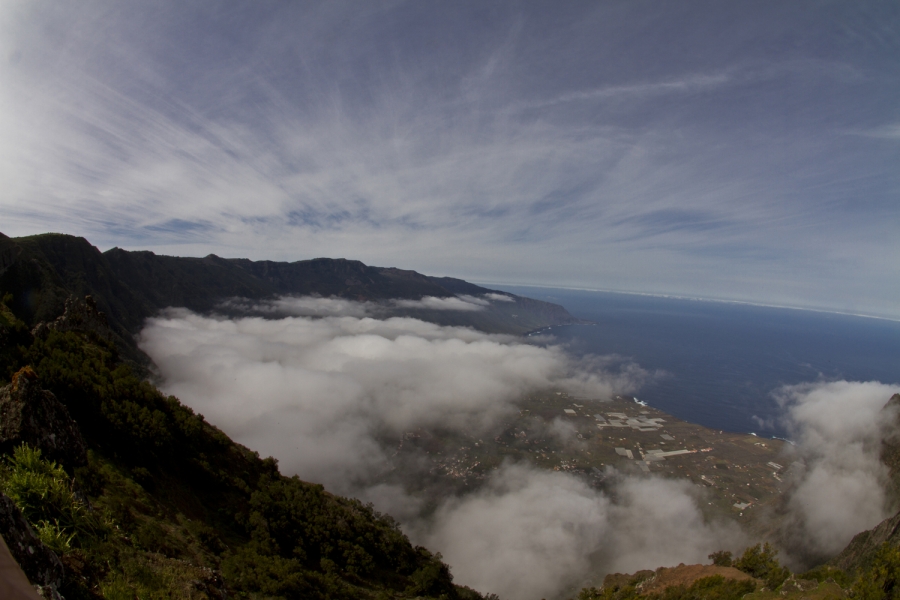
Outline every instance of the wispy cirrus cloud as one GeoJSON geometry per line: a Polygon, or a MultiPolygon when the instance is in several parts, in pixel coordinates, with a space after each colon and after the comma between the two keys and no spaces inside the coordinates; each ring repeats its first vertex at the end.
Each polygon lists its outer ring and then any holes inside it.
{"type": "MultiPolygon", "coordinates": [[[[0,12],[0,176],[4,178],[3,231],[15,235],[61,229],[85,236],[101,246],[148,247],[171,253],[240,255],[278,260],[330,255],[478,279],[678,293],[884,312],[895,306],[885,282],[900,262],[890,226],[897,216],[892,156],[878,140],[892,139],[894,118],[878,99],[895,97],[891,82],[879,75],[894,55],[882,43],[832,55],[831,30],[808,12],[772,8],[769,22],[786,23],[787,30],[757,27],[737,6],[696,13],[690,4],[648,20],[640,7],[570,7],[552,12],[537,4],[525,10],[503,5],[489,15],[464,6],[417,9],[399,2],[366,12],[342,2],[275,6],[261,10],[90,3],[77,8],[40,1],[5,5],[0,12]],[[721,22],[746,23],[751,32],[728,31],[721,22]],[[785,31],[804,33],[785,51],[785,31]],[[871,132],[848,141],[845,131],[871,132]]],[[[861,10],[854,23],[883,23],[887,17],[861,10]]]]}
{"type": "Polygon", "coordinates": [[[712,75],[701,74],[665,81],[609,86],[588,90],[569,92],[550,99],[523,104],[521,108],[541,108],[571,102],[591,101],[612,99],[637,100],[671,94],[676,94],[700,92],[714,89],[728,83],[731,78],[725,73],[712,75]]]}
{"type": "Polygon", "coordinates": [[[856,135],[866,137],[889,140],[900,140],[900,123],[889,123],[869,129],[851,132],[852,135],[856,135]]]}

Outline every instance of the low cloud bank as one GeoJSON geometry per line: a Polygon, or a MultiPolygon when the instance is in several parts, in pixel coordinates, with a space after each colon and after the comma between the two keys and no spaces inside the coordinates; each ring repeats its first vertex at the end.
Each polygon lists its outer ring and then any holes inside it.
{"type": "Polygon", "coordinates": [[[478,297],[466,295],[443,298],[431,296],[424,297],[418,300],[394,300],[393,303],[396,307],[404,308],[434,310],[446,310],[477,311],[481,310],[490,305],[489,301],[478,297]]]}
{"type": "Polygon", "coordinates": [[[508,465],[493,477],[487,486],[477,493],[449,501],[441,507],[422,537],[428,546],[442,551],[458,580],[477,589],[497,593],[504,598],[550,598],[567,591],[572,596],[581,586],[599,586],[606,572],[628,572],[665,565],[707,561],[707,555],[718,548],[739,549],[745,540],[735,524],[705,522],[690,482],[651,478],[621,478],[610,496],[591,488],[579,479],[563,473],[539,470],[521,465],[508,465]]]}
{"type": "MultiPolygon", "coordinates": [[[[284,469],[343,493],[353,493],[387,465],[386,453],[377,440],[419,427],[439,426],[465,432],[481,432],[515,410],[512,403],[528,392],[553,387],[601,398],[635,389],[647,374],[637,366],[606,358],[573,363],[561,348],[527,345],[510,336],[484,334],[467,328],[444,327],[410,318],[376,319],[356,316],[294,317],[275,319],[248,317],[233,319],[205,317],[183,310],[172,310],[149,322],[141,336],[140,346],[153,358],[164,380],[162,387],[205,415],[240,442],[279,459],[284,469]],[[584,372],[586,365],[604,370],[584,372]]],[[[290,302],[292,307],[325,312],[345,309],[354,314],[365,309],[321,298],[290,302]]]]}
{"type": "MultiPolygon", "coordinates": [[[[444,327],[409,318],[374,319],[366,316],[367,306],[315,298],[284,300],[263,310],[303,310],[319,316],[291,316],[277,319],[206,317],[178,308],[148,322],[139,343],[159,367],[165,391],[176,395],[242,443],[279,459],[283,471],[325,484],[330,490],[367,499],[400,520],[413,539],[445,554],[458,582],[510,598],[553,598],[611,570],[628,570],[702,559],[724,545],[734,548],[735,530],[705,523],[689,483],[621,478],[609,497],[569,474],[509,463],[496,470],[481,489],[424,511],[422,501],[399,485],[376,481],[389,468],[391,448],[384,441],[414,428],[435,426],[473,433],[489,429],[516,410],[514,402],[529,392],[552,388],[598,398],[635,391],[648,373],[619,357],[589,357],[575,361],[558,346],[537,347],[510,336],[484,334],[467,328],[444,327]]],[[[547,431],[565,440],[573,436],[560,423],[549,423],[547,431]]]]}
{"type": "MultiPolygon", "coordinates": [[[[685,481],[607,474],[607,493],[595,490],[574,475],[517,464],[502,465],[479,489],[458,497],[443,498],[435,507],[396,483],[383,483],[401,433],[419,428],[437,427],[479,436],[516,411],[515,402],[525,394],[552,388],[594,398],[635,391],[649,374],[621,357],[570,358],[560,346],[537,347],[510,336],[484,334],[467,328],[445,327],[410,318],[372,319],[373,305],[321,298],[290,298],[248,308],[279,318],[201,316],[179,308],[147,322],[140,344],[159,367],[164,389],[209,418],[239,442],[279,459],[283,472],[325,484],[331,491],[363,498],[399,519],[414,541],[444,554],[458,582],[506,598],[534,599],[559,597],[587,584],[600,585],[602,574],[705,561],[710,552],[721,549],[740,551],[748,542],[736,525],[706,522],[701,511],[703,490],[685,481]]],[[[872,526],[886,516],[885,472],[877,458],[885,417],[879,412],[895,389],[881,384],[838,382],[782,388],[778,393],[797,444],[792,450],[794,483],[784,502],[787,541],[821,554],[835,554],[856,532],[872,526]]],[[[547,433],[567,443],[578,443],[566,421],[547,423],[547,433]]],[[[429,469],[413,462],[403,468],[429,469]]]]}
{"type": "Polygon", "coordinates": [[[880,458],[881,442],[896,417],[896,409],[883,410],[889,398],[900,388],[876,382],[857,382],[838,381],[788,386],[776,391],[776,397],[786,411],[785,424],[796,444],[788,456],[795,461],[791,469],[793,479],[787,502],[786,544],[795,552],[808,559],[830,557],[841,551],[856,533],[873,527],[895,510],[886,494],[888,473],[880,458]]]}

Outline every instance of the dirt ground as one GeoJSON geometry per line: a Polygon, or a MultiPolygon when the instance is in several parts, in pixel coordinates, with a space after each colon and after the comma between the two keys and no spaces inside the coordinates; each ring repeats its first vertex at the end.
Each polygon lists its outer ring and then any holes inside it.
{"type": "Polygon", "coordinates": [[[676,567],[668,568],[663,567],[658,569],[652,577],[638,585],[642,593],[647,594],[659,592],[670,586],[684,585],[688,587],[698,580],[704,578],[719,575],[727,579],[742,580],[752,579],[749,575],[732,567],[724,567],[712,565],[702,565],[698,564],[690,565],[681,564],[676,567]]]}

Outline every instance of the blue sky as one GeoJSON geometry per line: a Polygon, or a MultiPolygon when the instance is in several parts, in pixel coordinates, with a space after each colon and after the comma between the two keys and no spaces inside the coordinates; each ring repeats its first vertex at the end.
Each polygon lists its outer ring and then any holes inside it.
{"type": "Polygon", "coordinates": [[[217,254],[288,261],[330,255],[480,281],[568,286],[744,300],[900,317],[900,5],[895,2],[668,2],[635,0],[587,2],[58,2],[6,1],[0,11],[0,231],[15,236],[55,230],[84,236],[102,249],[114,246],[183,255],[217,254]]]}

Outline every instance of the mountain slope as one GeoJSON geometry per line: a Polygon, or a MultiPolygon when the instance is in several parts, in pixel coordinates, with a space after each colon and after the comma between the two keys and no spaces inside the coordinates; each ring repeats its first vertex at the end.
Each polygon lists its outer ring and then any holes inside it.
{"type": "MultiPolygon", "coordinates": [[[[447,566],[424,548],[413,547],[394,521],[356,500],[331,495],[318,485],[280,475],[277,463],[239,445],[173,397],[167,397],[124,365],[98,323],[103,320],[91,303],[70,301],[64,314],[30,332],[21,319],[0,302],[0,414],[5,415],[0,436],[0,491],[12,498],[44,542],[59,554],[66,569],[61,591],[68,600],[107,598],[372,598],[480,598],[480,594],[453,585],[447,566]],[[34,419],[7,420],[9,414],[35,414],[58,414],[40,430],[16,428],[17,422],[33,427],[34,419]],[[59,456],[60,431],[73,431],[72,456],[59,456]],[[51,453],[65,465],[65,469],[44,460],[51,453]]],[[[48,298],[48,290],[33,288],[34,297],[48,298]]]]}

